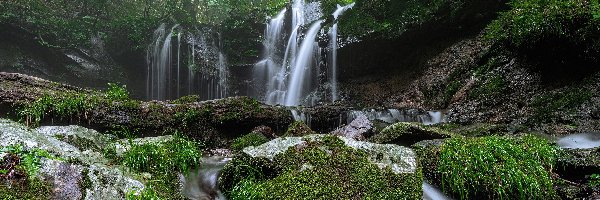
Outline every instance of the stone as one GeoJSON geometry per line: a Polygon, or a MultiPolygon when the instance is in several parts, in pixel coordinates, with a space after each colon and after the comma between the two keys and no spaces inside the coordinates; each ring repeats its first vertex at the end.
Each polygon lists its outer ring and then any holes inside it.
{"type": "Polygon", "coordinates": [[[385,128],[379,133],[368,139],[370,142],[379,143],[390,143],[409,146],[423,140],[441,139],[450,137],[452,133],[433,127],[424,125],[417,123],[404,122],[400,122],[389,126],[385,128]]]}
{"type": "Polygon", "coordinates": [[[362,141],[366,140],[366,138],[370,136],[375,132],[375,128],[373,124],[368,118],[367,116],[363,114],[359,114],[351,123],[347,125],[332,132],[335,135],[353,139],[356,140],[362,141]]]}

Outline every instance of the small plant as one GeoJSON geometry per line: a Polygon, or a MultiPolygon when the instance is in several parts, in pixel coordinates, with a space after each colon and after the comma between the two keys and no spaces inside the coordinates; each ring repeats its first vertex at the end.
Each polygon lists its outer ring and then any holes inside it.
{"type": "Polygon", "coordinates": [[[231,145],[231,149],[234,151],[241,151],[245,148],[251,146],[257,146],[269,141],[269,139],[262,134],[258,132],[252,132],[250,133],[245,135],[234,140],[232,144],[231,145]]]}
{"type": "Polygon", "coordinates": [[[141,193],[136,195],[136,191],[129,191],[126,195],[126,200],[159,200],[163,199],[159,197],[159,196],[154,190],[151,186],[148,186],[139,192],[141,193]]]}
{"type": "Polygon", "coordinates": [[[41,158],[56,158],[48,152],[44,150],[38,149],[36,148],[28,150],[24,150],[24,147],[21,145],[11,145],[13,146],[8,146],[1,149],[0,148],[0,152],[11,153],[16,155],[20,158],[20,162],[17,167],[25,171],[30,179],[34,179],[41,165],[41,158]]]}
{"type": "Polygon", "coordinates": [[[591,175],[590,176],[589,184],[591,187],[600,188],[600,174],[593,174],[591,175]]]}
{"type": "Polygon", "coordinates": [[[130,95],[128,91],[127,90],[125,85],[119,86],[118,84],[112,83],[108,83],[108,87],[109,86],[105,93],[107,99],[113,101],[126,101],[130,99],[130,95]]]}

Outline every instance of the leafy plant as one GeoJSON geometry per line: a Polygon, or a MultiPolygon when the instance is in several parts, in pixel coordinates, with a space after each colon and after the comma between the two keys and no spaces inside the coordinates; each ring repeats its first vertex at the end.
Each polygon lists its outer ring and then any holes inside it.
{"type": "Polygon", "coordinates": [[[35,148],[27,150],[26,151],[22,145],[10,145],[12,146],[7,146],[0,149],[0,153],[1,152],[11,153],[16,155],[20,158],[20,162],[17,167],[25,171],[30,179],[34,179],[41,165],[41,158],[56,158],[47,151],[35,148]]]}
{"type": "Polygon", "coordinates": [[[600,187],[600,174],[592,174],[591,176],[590,174],[590,178],[589,185],[592,187],[596,187],[596,188],[600,187]]]}
{"type": "Polygon", "coordinates": [[[117,85],[119,84],[112,83],[108,83],[109,88],[106,90],[105,94],[107,99],[113,101],[125,101],[129,100],[129,93],[127,90],[125,85],[121,86],[117,85]]]}
{"type": "Polygon", "coordinates": [[[179,172],[186,172],[199,164],[201,155],[199,148],[199,144],[176,134],[172,139],[163,143],[155,143],[139,144],[131,143],[131,149],[123,154],[123,164],[132,169],[139,172],[146,172],[160,174],[179,172]]]}

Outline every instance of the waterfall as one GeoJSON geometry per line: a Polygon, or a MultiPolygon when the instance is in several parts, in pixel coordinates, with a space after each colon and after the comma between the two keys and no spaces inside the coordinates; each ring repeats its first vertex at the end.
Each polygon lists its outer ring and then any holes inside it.
{"type": "Polygon", "coordinates": [[[314,46],[318,46],[315,41],[317,34],[320,29],[322,21],[318,21],[312,25],[306,35],[306,37],[302,43],[297,56],[296,61],[293,66],[288,90],[286,94],[284,105],[289,106],[299,105],[302,96],[305,92],[303,87],[307,84],[311,84],[306,82],[308,78],[310,82],[310,77],[306,76],[310,73],[310,67],[312,63],[312,59],[315,52],[314,46]]]}
{"type": "Polygon", "coordinates": [[[339,99],[338,89],[337,72],[337,53],[338,43],[337,45],[338,35],[337,31],[338,29],[338,25],[337,21],[340,15],[347,10],[352,8],[356,4],[351,2],[351,4],[344,6],[337,5],[337,8],[333,14],[335,22],[330,31],[329,35],[330,39],[330,53],[331,79],[331,97],[333,102],[339,99]]]}
{"type": "MultiPolygon", "coordinates": [[[[284,9],[275,17],[270,20],[266,27],[263,44],[264,50],[262,60],[256,63],[254,69],[254,80],[259,86],[265,86],[255,96],[268,104],[292,106],[301,105],[316,105],[321,99],[322,89],[319,85],[322,81],[321,66],[321,48],[317,40],[320,35],[326,35],[325,30],[321,29],[323,15],[321,14],[320,2],[313,2],[307,3],[303,0],[294,0],[290,10],[284,9]]],[[[337,74],[337,29],[337,22],[330,30],[330,51],[327,56],[331,58],[328,64],[332,66],[331,73],[328,78],[331,85],[331,94],[334,101],[338,99],[337,74]]],[[[355,4],[351,4],[343,7],[338,5],[338,9],[333,14],[335,19],[355,4]]]]}
{"type": "Polygon", "coordinates": [[[154,35],[155,41],[148,47],[147,56],[147,70],[146,89],[147,99],[156,100],[160,100],[175,99],[185,95],[198,95],[201,100],[207,100],[227,97],[228,93],[228,78],[229,74],[226,56],[221,50],[222,48],[220,35],[207,28],[200,31],[194,32],[188,31],[178,25],[172,26],[169,33],[166,25],[162,24],[155,30],[154,35]],[[189,51],[184,52],[189,45],[189,51]],[[184,51],[182,51],[182,45],[187,45],[183,47],[184,51]]]}
{"type": "Polygon", "coordinates": [[[172,63],[172,36],[179,25],[174,25],[166,36],[166,25],[162,24],[154,33],[156,39],[154,43],[150,45],[147,58],[148,63],[147,84],[147,98],[152,99],[163,100],[167,98],[168,94],[167,88],[169,87],[169,80],[171,77],[170,67],[172,63]]]}

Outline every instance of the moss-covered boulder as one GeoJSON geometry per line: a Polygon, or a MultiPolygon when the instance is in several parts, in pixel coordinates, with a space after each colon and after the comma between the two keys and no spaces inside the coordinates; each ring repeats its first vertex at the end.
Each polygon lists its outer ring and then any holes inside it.
{"type": "Polygon", "coordinates": [[[559,151],[557,147],[550,144],[547,140],[528,135],[521,137],[503,137],[495,136],[472,138],[457,137],[443,140],[423,141],[418,143],[413,146],[420,160],[424,160],[423,167],[425,178],[433,184],[442,187],[445,193],[450,194],[459,199],[558,199],[557,193],[554,188],[555,180],[552,173],[552,169],[555,164],[559,151]]]}
{"type": "Polygon", "coordinates": [[[290,125],[284,135],[284,136],[289,137],[295,137],[308,135],[313,134],[315,134],[315,132],[307,125],[303,122],[301,121],[296,121],[291,124],[290,125]]]}
{"type": "Polygon", "coordinates": [[[418,123],[400,122],[389,126],[385,128],[379,133],[375,135],[369,139],[370,142],[379,143],[390,143],[404,145],[408,146],[420,141],[424,140],[439,139],[451,137],[451,133],[438,128],[424,125],[418,123]]]}
{"type": "Polygon", "coordinates": [[[309,135],[302,137],[281,137],[259,146],[245,148],[242,153],[234,157],[232,161],[225,166],[219,179],[220,186],[230,199],[418,199],[422,198],[422,176],[421,169],[412,150],[408,148],[389,144],[378,144],[368,143],[331,135],[309,135]]]}

